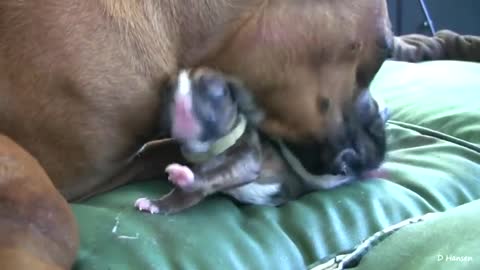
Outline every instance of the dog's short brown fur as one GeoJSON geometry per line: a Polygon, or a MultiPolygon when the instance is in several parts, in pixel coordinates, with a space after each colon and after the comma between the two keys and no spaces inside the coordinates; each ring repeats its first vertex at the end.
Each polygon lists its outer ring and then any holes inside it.
{"type": "MultiPolygon", "coordinates": [[[[297,142],[320,141],[343,130],[341,115],[349,112],[358,92],[367,87],[391,46],[395,50],[392,54],[412,61],[453,57],[478,61],[478,40],[470,37],[465,40],[452,33],[434,38],[406,39],[392,38],[384,0],[298,0],[182,0],[81,0],[2,0],[0,5],[0,132],[10,138],[36,158],[60,193],[68,200],[79,198],[122,183],[135,176],[117,177],[128,164],[130,155],[156,133],[158,102],[163,82],[180,68],[207,65],[213,66],[244,81],[266,112],[266,121],[261,125],[266,132],[297,142]],[[317,108],[326,101],[330,104],[327,113],[317,108]],[[424,48],[423,43],[436,45],[424,48]]],[[[48,181],[31,176],[31,187],[41,191],[48,181]]],[[[19,185],[11,198],[21,201],[21,194],[29,194],[19,185]]],[[[12,212],[9,218],[27,223],[27,219],[12,212]]],[[[31,268],[20,264],[27,256],[20,256],[14,269],[31,268]]],[[[0,236],[8,234],[8,228],[1,225],[0,236]]],[[[31,203],[29,211],[35,212],[38,204],[31,203]]],[[[27,247],[33,237],[23,241],[27,247]]],[[[40,199],[51,201],[51,196],[40,199]]],[[[2,195],[7,191],[0,189],[2,195]]]]}
{"type": "Polygon", "coordinates": [[[2,269],[65,269],[73,263],[78,241],[77,237],[75,220],[66,201],[57,191],[43,169],[33,157],[14,142],[5,136],[0,136],[0,234],[0,254],[2,269]]]}

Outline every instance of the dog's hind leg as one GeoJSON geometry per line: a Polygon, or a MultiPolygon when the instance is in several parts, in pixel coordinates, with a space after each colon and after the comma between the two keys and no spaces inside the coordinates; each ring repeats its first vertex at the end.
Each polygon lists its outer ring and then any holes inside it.
{"type": "Polygon", "coordinates": [[[55,188],[47,174],[37,161],[24,149],[7,137],[0,134],[0,263],[3,270],[11,270],[33,269],[38,270],[49,269],[70,269],[75,260],[78,244],[78,234],[75,219],[67,202],[55,188]]]}

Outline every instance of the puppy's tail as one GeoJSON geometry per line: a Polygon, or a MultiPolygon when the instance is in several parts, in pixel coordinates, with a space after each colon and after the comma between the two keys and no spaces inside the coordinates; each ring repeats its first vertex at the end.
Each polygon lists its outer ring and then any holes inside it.
{"type": "Polygon", "coordinates": [[[433,37],[416,34],[412,34],[394,37],[392,54],[391,57],[392,60],[412,62],[417,62],[433,60],[455,60],[476,62],[480,62],[480,36],[461,35],[448,30],[443,30],[436,33],[433,37]]]}

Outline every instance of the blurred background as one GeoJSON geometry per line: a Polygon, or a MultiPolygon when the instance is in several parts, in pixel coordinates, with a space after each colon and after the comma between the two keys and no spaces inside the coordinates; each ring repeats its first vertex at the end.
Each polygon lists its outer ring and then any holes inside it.
{"type": "Polygon", "coordinates": [[[397,35],[416,33],[431,35],[432,30],[450,29],[461,34],[480,35],[480,0],[387,0],[393,28],[397,35]],[[426,14],[428,14],[433,24],[429,25],[426,14]]]}

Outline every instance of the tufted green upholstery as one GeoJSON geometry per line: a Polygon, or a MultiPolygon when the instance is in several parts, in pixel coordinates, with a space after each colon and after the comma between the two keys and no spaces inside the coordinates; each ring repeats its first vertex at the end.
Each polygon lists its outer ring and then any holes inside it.
{"type": "MultiPolygon", "coordinates": [[[[451,210],[437,227],[442,237],[426,235],[433,227],[426,222],[401,230],[381,243],[364,258],[358,269],[433,269],[426,266],[438,265],[439,269],[457,269],[434,261],[438,253],[465,256],[470,254],[456,254],[462,239],[453,241],[459,230],[471,236],[479,232],[466,224],[479,223],[478,203],[473,207],[456,207],[480,199],[480,64],[441,61],[418,64],[386,62],[372,85],[373,96],[384,99],[393,114],[388,126],[389,153],[383,166],[388,175],[384,179],[370,179],[330,191],[309,194],[280,208],[238,205],[228,198],[216,196],[185,212],[173,216],[149,215],[135,211],[132,205],[137,197],[156,197],[169,191],[165,179],[156,179],[148,182],[129,185],[79,204],[72,205],[80,225],[81,245],[75,269],[193,269],[286,269],[303,269],[323,258],[353,247],[378,230],[407,218],[429,212],[451,210]],[[398,254],[409,254],[410,258],[419,257],[412,264],[399,265],[407,259],[399,259],[398,254]],[[409,230],[414,231],[408,241],[401,239],[409,230]]],[[[477,244],[477,263],[462,263],[462,269],[477,269],[480,261],[480,244],[477,244]]]]}

